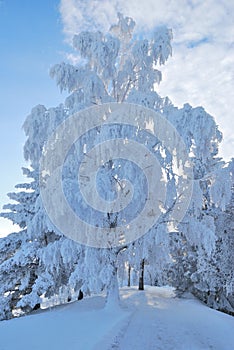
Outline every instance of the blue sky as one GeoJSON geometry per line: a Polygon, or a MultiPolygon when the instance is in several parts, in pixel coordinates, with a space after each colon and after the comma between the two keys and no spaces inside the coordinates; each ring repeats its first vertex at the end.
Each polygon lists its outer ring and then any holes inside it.
{"type": "MultiPolygon", "coordinates": [[[[62,102],[62,97],[58,90],[54,81],[50,78],[48,73],[50,66],[63,60],[63,50],[68,46],[63,43],[62,26],[58,9],[59,1],[49,0],[37,1],[23,0],[19,1],[7,0],[0,2],[0,45],[1,49],[0,62],[0,160],[1,167],[0,180],[0,206],[8,202],[7,193],[14,190],[14,185],[23,180],[21,173],[21,168],[23,164],[23,146],[25,139],[24,133],[22,127],[25,117],[29,114],[32,107],[38,104],[43,104],[49,107],[54,106],[62,102]]],[[[0,230],[8,230],[9,225],[7,220],[0,219],[0,230]]]]}
{"type": "MultiPolygon", "coordinates": [[[[21,168],[24,164],[23,157],[23,145],[26,140],[21,126],[34,105],[42,104],[49,108],[63,102],[65,96],[61,95],[54,81],[50,79],[48,72],[51,66],[67,58],[72,61],[74,57],[69,46],[65,41],[69,41],[74,33],[86,29],[100,29],[106,31],[110,25],[116,22],[116,12],[120,11],[125,15],[132,16],[137,23],[137,32],[152,30],[157,25],[164,24],[173,29],[173,55],[162,69],[163,79],[157,91],[163,96],[169,96],[175,105],[180,106],[187,102],[194,106],[202,106],[214,117],[224,135],[224,141],[221,147],[221,155],[228,160],[234,153],[233,123],[234,94],[234,1],[226,0],[147,0],[143,1],[133,0],[43,0],[39,1],[21,0],[0,0],[0,45],[1,49],[0,62],[0,160],[1,167],[0,178],[0,207],[8,202],[7,193],[14,190],[14,185],[22,181],[21,168]]],[[[6,220],[0,219],[0,235],[13,230],[6,220]]]]}

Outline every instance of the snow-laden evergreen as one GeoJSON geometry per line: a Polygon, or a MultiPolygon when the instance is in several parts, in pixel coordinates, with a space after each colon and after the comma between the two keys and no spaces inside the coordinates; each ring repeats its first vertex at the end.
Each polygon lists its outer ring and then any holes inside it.
{"type": "MultiPolygon", "coordinates": [[[[147,283],[153,285],[169,284],[176,287],[179,293],[190,290],[211,306],[229,312],[234,312],[233,233],[233,161],[226,165],[217,155],[222,136],[213,118],[201,107],[193,108],[187,103],[180,109],[172,105],[168,97],[162,98],[156,92],[162,77],[160,67],[172,54],[172,31],[164,27],[160,27],[146,39],[139,39],[134,36],[134,21],[119,14],[117,24],[112,26],[106,35],[100,32],[83,32],[74,36],[73,45],[79,57],[77,66],[64,62],[53,67],[51,73],[61,91],[66,90],[69,94],[64,103],[55,108],[47,108],[41,105],[34,107],[24,123],[24,128],[27,139],[24,148],[24,154],[30,169],[24,169],[25,174],[32,179],[31,183],[17,185],[17,191],[8,196],[17,203],[5,206],[6,212],[0,214],[19,225],[23,230],[0,240],[0,277],[2,282],[0,288],[1,302],[0,317],[4,319],[37,308],[46,297],[51,304],[77,299],[80,289],[87,295],[107,289],[108,303],[118,299],[117,275],[121,285],[138,282],[139,274],[143,272],[147,283]],[[177,130],[183,139],[193,165],[194,183],[193,195],[187,213],[181,222],[169,222],[169,213],[178,195],[176,184],[180,181],[177,169],[178,164],[160,140],[130,126],[114,125],[93,130],[81,137],[73,146],[64,163],[63,180],[66,197],[75,211],[85,218],[94,220],[93,224],[114,227],[121,218],[114,215],[90,211],[77,189],[76,177],[78,166],[76,159],[84,157],[88,149],[105,140],[116,138],[132,139],[144,145],[156,156],[164,174],[168,190],[162,216],[152,229],[143,237],[121,248],[101,249],[86,247],[68,239],[54,227],[44,208],[39,188],[39,165],[43,147],[50,136],[60,124],[75,112],[94,105],[99,105],[107,102],[132,103],[144,106],[162,114],[177,130]]],[[[100,171],[96,181],[105,199],[116,195],[117,180],[127,176],[135,187],[134,202],[128,215],[131,220],[144,205],[144,179],[132,162],[128,164],[116,159],[111,165],[109,161],[100,171]]]]}

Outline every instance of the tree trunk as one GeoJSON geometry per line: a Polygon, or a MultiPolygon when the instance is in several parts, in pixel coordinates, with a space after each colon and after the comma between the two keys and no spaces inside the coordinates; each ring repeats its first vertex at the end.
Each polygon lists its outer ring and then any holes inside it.
{"type": "Polygon", "coordinates": [[[142,259],[140,264],[139,279],[139,290],[144,290],[144,259],[142,259]]]}
{"type": "Polygon", "coordinates": [[[130,287],[131,283],[131,266],[129,263],[128,268],[128,287],[130,287]]]}
{"type": "Polygon", "coordinates": [[[117,264],[117,259],[118,255],[122,250],[126,249],[126,245],[117,249],[113,249],[113,247],[110,251],[110,264],[112,268],[112,271],[110,283],[108,287],[106,301],[106,306],[107,308],[112,307],[119,307],[119,300],[120,302],[119,293],[118,275],[117,264]]]}
{"type": "Polygon", "coordinates": [[[115,267],[114,266],[109,288],[107,293],[106,306],[108,308],[119,306],[119,288],[117,274],[117,267],[115,267]]]}

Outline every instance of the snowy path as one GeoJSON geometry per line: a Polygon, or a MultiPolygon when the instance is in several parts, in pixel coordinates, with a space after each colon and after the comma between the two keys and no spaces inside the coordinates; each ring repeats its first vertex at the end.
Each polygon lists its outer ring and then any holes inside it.
{"type": "Polygon", "coordinates": [[[103,296],[98,296],[84,299],[80,301],[28,316],[13,320],[0,322],[0,350],[113,350],[224,350],[234,350],[234,317],[212,310],[194,299],[179,299],[174,297],[172,289],[168,288],[147,287],[142,293],[135,288],[121,288],[121,302],[123,307],[104,308],[105,300],[103,296]]]}
{"type": "Polygon", "coordinates": [[[209,309],[196,300],[187,300],[172,298],[170,291],[157,288],[152,288],[148,287],[145,292],[140,292],[132,290],[125,291],[124,296],[135,308],[132,314],[128,325],[115,340],[109,349],[132,350],[140,350],[144,349],[151,350],[184,350],[212,349],[223,350],[229,350],[234,349],[234,319],[214,310],[209,309]]]}

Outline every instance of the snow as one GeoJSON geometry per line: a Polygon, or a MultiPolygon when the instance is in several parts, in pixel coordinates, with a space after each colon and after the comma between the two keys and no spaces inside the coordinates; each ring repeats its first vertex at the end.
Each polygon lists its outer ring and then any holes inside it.
{"type": "Polygon", "coordinates": [[[76,349],[83,350],[100,349],[104,350],[116,349],[125,350],[152,349],[157,350],[178,349],[203,350],[207,349],[230,350],[234,347],[234,318],[209,308],[190,296],[185,298],[180,298],[175,297],[173,289],[169,287],[151,287],[147,286],[145,291],[138,291],[136,287],[127,288],[125,287],[120,290],[121,300],[121,307],[116,306],[111,308],[105,307],[105,299],[102,295],[83,299],[83,300],[44,311],[37,312],[32,315],[0,322],[0,350],[36,350],[49,349],[62,350],[67,349],[71,350],[76,349]]]}

